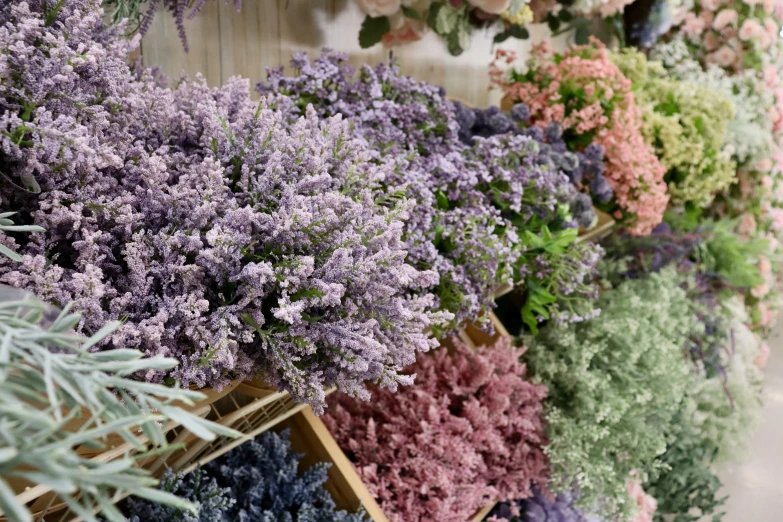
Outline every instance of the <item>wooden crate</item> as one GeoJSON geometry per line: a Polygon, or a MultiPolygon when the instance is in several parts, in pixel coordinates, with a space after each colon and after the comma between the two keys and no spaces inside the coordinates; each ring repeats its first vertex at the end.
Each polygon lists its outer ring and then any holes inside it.
{"type": "Polygon", "coordinates": [[[374,522],[389,522],[376,501],[362,481],[352,464],[341,449],[322,421],[307,407],[280,424],[281,429],[290,428],[290,438],[293,451],[304,454],[299,466],[305,469],[319,462],[327,462],[332,464],[329,470],[329,478],[325,486],[339,508],[355,512],[361,505],[374,522]]]}

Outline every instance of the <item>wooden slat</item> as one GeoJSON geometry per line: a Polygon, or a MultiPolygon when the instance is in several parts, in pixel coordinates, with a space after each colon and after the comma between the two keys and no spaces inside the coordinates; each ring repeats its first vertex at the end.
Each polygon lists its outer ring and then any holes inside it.
{"type": "Polygon", "coordinates": [[[479,522],[483,521],[486,516],[490,513],[496,504],[497,503],[492,503],[479,511],[471,518],[470,522],[479,522]]]}
{"type": "Polygon", "coordinates": [[[299,464],[305,469],[319,462],[329,462],[333,464],[329,470],[329,478],[326,487],[339,508],[355,512],[361,505],[374,522],[388,522],[387,518],[363,482],[354,468],[322,421],[308,407],[281,424],[281,427],[291,427],[291,439],[292,449],[296,452],[305,454],[299,464]]]}

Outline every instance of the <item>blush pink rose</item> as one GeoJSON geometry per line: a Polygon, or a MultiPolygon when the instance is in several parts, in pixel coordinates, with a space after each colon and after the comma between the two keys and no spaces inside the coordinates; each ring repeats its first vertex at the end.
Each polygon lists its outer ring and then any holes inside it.
{"type": "Polygon", "coordinates": [[[703,46],[707,52],[712,52],[720,46],[720,42],[716,36],[713,32],[709,32],[703,36],[703,46]]]}
{"type": "Polygon", "coordinates": [[[777,84],[778,80],[778,74],[777,67],[772,64],[766,64],[763,69],[763,75],[765,82],[768,87],[773,87],[777,84]]]}
{"type": "Polygon", "coordinates": [[[760,255],[759,258],[758,266],[761,276],[767,281],[772,281],[774,277],[772,271],[772,267],[771,263],[767,257],[760,255]]]}
{"type": "Polygon", "coordinates": [[[772,160],[769,158],[764,158],[754,164],[753,169],[759,172],[769,172],[772,168],[772,160]]]}
{"type": "Polygon", "coordinates": [[[698,16],[704,21],[704,25],[705,29],[711,27],[713,23],[715,15],[712,11],[702,10],[698,16]]]}
{"type": "Polygon", "coordinates": [[[737,55],[735,51],[727,45],[723,45],[720,49],[710,54],[707,58],[709,62],[717,64],[724,68],[732,66],[737,61],[737,55]]]}
{"type": "Polygon", "coordinates": [[[741,41],[757,40],[767,33],[762,26],[754,19],[746,19],[743,23],[739,31],[738,35],[741,41]]]}
{"type": "Polygon", "coordinates": [[[738,20],[738,15],[736,11],[732,9],[724,9],[717,14],[713,22],[713,28],[719,31],[725,27],[731,25],[736,25],[738,20]]]}
{"type": "Polygon", "coordinates": [[[469,4],[480,9],[485,12],[498,15],[508,10],[511,0],[468,0],[469,4]]]}
{"type": "Polygon", "coordinates": [[[777,208],[772,209],[772,214],[773,222],[771,226],[771,230],[778,231],[783,230],[783,209],[777,208]]]}
{"type": "Polygon", "coordinates": [[[356,0],[362,10],[367,14],[372,17],[390,16],[401,10],[401,0],[356,0]]]}
{"type": "Polygon", "coordinates": [[[755,358],[753,362],[758,368],[762,368],[766,366],[771,352],[770,348],[767,342],[763,341],[760,348],[759,352],[755,358]]]}
{"type": "Polygon", "coordinates": [[[760,299],[766,296],[770,291],[771,289],[768,283],[763,283],[751,289],[751,295],[756,298],[760,299]]]}
{"type": "Polygon", "coordinates": [[[756,230],[757,226],[755,218],[752,214],[745,213],[741,217],[739,222],[737,231],[740,235],[745,236],[750,236],[754,234],[756,230]]]}
{"type": "Polygon", "coordinates": [[[688,13],[685,18],[684,23],[682,30],[686,35],[692,38],[695,38],[701,35],[705,28],[704,20],[696,16],[692,13],[688,13]]]}
{"type": "Polygon", "coordinates": [[[774,39],[778,37],[780,29],[780,26],[771,18],[766,18],[764,21],[764,27],[769,36],[774,39]]]}
{"type": "Polygon", "coordinates": [[[776,311],[770,308],[767,302],[762,302],[758,304],[758,309],[760,313],[760,322],[762,326],[766,327],[771,326],[775,319],[776,315],[776,311]]]}
{"type": "Polygon", "coordinates": [[[775,7],[775,0],[762,0],[763,10],[764,8],[765,13],[770,14],[774,13],[775,7]]]}
{"type": "Polygon", "coordinates": [[[713,12],[717,10],[720,5],[720,1],[718,0],[700,0],[700,3],[703,9],[713,12]]]}

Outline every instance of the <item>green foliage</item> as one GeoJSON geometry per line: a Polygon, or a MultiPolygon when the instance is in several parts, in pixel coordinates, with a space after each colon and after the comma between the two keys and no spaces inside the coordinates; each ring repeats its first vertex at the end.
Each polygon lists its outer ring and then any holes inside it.
{"type": "Polygon", "coordinates": [[[123,349],[92,353],[88,351],[118,327],[119,323],[110,323],[88,339],[71,332],[81,319],[79,314],[69,314],[69,306],[59,315],[47,305],[15,289],[0,286],[0,362],[0,473],[0,509],[15,522],[32,521],[30,512],[16,500],[6,479],[21,478],[48,487],[62,498],[74,512],[87,521],[96,521],[91,506],[100,505],[104,517],[113,522],[125,521],[110,500],[115,493],[128,493],[184,509],[194,509],[190,503],[153,488],[158,482],[145,471],[134,467],[135,459],[127,456],[108,462],[87,459],[77,454],[76,447],[102,448],[110,435],[119,436],[143,455],[151,449],[168,447],[161,425],[172,419],[203,439],[212,440],[216,435],[239,436],[236,432],[198,417],[178,407],[175,403],[191,405],[204,396],[196,392],[133,380],[129,377],[139,372],[172,368],[176,360],[161,357],[145,358],[140,351],[123,349]],[[150,444],[136,440],[141,431],[150,444]]]}
{"type": "Polygon", "coordinates": [[[722,276],[729,285],[740,288],[751,288],[764,283],[764,279],[760,273],[758,266],[759,256],[768,252],[770,243],[765,239],[744,239],[734,232],[737,225],[737,220],[722,220],[705,224],[711,231],[711,235],[701,246],[698,251],[699,259],[709,270],[722,276]]]}
{"type": "MultiPolygon", "coordinates": [[[[45,230],[39,226],[29,225],[14,225],[14,222],[9,218],[15,214],[15,212],[4,212],[0,214],[0,237],[5,235],[6,232],[41,232],[45,230]]],[[[9,258],[14,261],[21,262],[22,258],[14,251],[7,246],[3,244],[0,238],[0,254],[9,258]]]]}
{"type": "Polygon", "coordinates": [[[607,516],[629,511],[625,482],[634,469],[644,475],[655,470],[658,457],[666,450],[666,439],[673,417],[679,410],[688,380],[689,367],[682,353],[684,341],[701,327],[691,312],[686,294],[678,285],[673,272],[668,270],[645,279],[627,281],[599,297],[600,316],[589,321],[570,325],[548,324],[537,337],[523,339],[529,348],[524,357],[534,375],[534,381],[547,385],[549,394],[546,414],[550,444],[546,449],[552,464],[553,488],[565,492],[577,481],[580,489],[582,506],[593,507],[599,499],[607,516]]]}
{"type": "Polygon", "coordinates": [[[690,203],[700,207],[710,206],[716,194],[728,188],[736,179],[736,164],[724,148],[728,135],[728,127],[734,116],[734,104],[721,93],[704,86],[679,80],[668,74],[659,61],[649,61],[641,52],[631,49],[626,49],[621,52],[612,53],[612,60],[632,82],[637,103],[645,109],[643,131],[646,141],[654,147],[658,157],[667,170],[666,180],[672,203],[679,205],[690,203]]]}
{"type": "Polygon", "coordinates": [[[365,17],[359,33],[359,43],[361,48],[368,48],[373,46],[381,41],[384,34],[388,33],[391,29],[390,22],[387,16],[375,17],[368,16],[365,17]]]}

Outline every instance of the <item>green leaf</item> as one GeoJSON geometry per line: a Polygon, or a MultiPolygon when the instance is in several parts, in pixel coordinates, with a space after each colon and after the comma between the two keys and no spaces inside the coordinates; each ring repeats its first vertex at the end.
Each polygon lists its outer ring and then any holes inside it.
{"type": "Polygon", "coordinates": [[[585,45],[588,43],[591,33],[590,29],[586,26],[580,26],[576,28],[574,40],[577,45],[585,45]]]}
{"type": "Polygon", "coordinates": [[[561,22],[559,18],[550,13],[547,16],[545,20],[549,28],[553,33],[558,31],[560,28],[561,22]]]}
{"type": "Polygon", "coordinates": [[[14,520],[20,522],[32,522],[32,517],[29,511],[17,501],[14,493],[2,478],[0,478],[0,508],[6,517],[10,520],[14,520]]]}
{"type": "Polygon", "coordinates": [[[388,17],[384,16],[380,17],[370,17],[368,14],[363,22],[359,34],[359,43],[361,48],[369,48],[380,42],[384,34],[388,33],[391,29],[390,23],[388,17]]]}
{"type": "Polygon", "coordinates": [[[439,209],[444,210],[449,210],[450,206],[449,200],[446,194],[441,190],[436,191],[436,198],[437,204],[439,209]]]}
{"type": "Polygon", "coordinates": [[[405,17],[417,20],[422,20],[420,13],[415,9],[405,5],[401,5],[401,9],[405,17]]]}
{"type": "Polygon", "coordinates": [[[20,262],[24,259],[20,255],[15,252],[4,245],[0,243],[0,253],[6,256],[13,261],[20,262]]]}
{"type": "Polygon", "coordinates": [[[440,9],[437,12],[435,20],[435,31],[442,36],[450,35],[456,28],[460,17],[460,9],[452,7],[449,3],[444,3],[440,9]]]}

